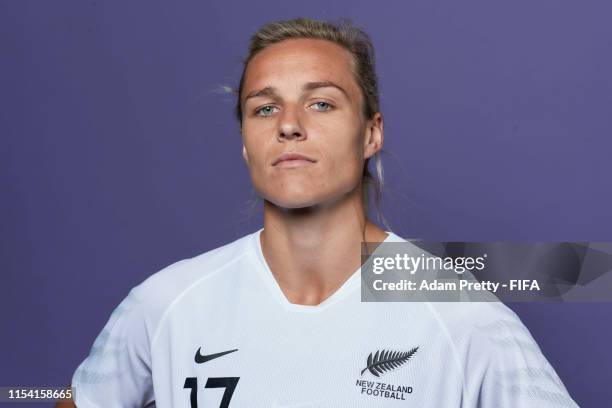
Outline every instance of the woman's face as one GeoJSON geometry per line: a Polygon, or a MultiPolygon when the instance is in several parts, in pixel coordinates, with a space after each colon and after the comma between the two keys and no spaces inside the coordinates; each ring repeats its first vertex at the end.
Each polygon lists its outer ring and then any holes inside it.
{"type": "Polygon", "coordinates": [[[347,50],[329,41],[308,39],[289,39],[270,46],[258,53],[248,64],[244,79],[241,104],[243,113],[242,129],[243,151],[255,189],[265,199],[283,208],[302,208],[336,200],[357,188],[361,181],[364,161],[380,149],[382,142],[382,119],[379,113],[371,120],[366,122],[362,115],[363,98],[361,90],[354,77],[352,56],[347,50]],[[293,153],[305,156],[303,160],[286,156],[293,153]]]}

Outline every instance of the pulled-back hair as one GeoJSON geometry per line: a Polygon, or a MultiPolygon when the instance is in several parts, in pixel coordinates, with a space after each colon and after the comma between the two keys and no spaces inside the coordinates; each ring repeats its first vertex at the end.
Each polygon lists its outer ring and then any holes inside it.
{"type": "MultiPolygon", "coordinates": [[[[237,120],[242,128],[242,111],[241,100],[246,70],[249,63],[257,53],[274,44],[289,39],[311,39],[326,40],[339,45],[350,52],[353,60],[353,73],[356,81],[362,91],[364,103],[362,109],[362,114],[366,120],[372,119],[375,113],[379,111],[379,100],[378,83],[375,68],[375,60],[373,44],[368,34],[345,19],[338,24],[306,18],[297,18],[289,20],[273,22],[266,24],[253,34],[250,40],[249,51],[244,63],[238,90],[238,97],[234,112],[237,120]]],[[[369,164],[370,158],[366,159],[364,166],[362,179],[363,203],[367,214],[369,207],[370,186],[373,186],[375,203],[379,219],[388,227],[381,213],[380,206],[383,183],[383,173],[380,155],[377,151],[375,155],[376,178],[370,173],[369,164]]]]}

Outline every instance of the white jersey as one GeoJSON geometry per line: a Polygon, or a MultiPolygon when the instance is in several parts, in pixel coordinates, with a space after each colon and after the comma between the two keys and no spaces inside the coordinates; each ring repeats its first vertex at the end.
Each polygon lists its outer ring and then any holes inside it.
{"type": "MultiPolygon", "coordinates": [[[[227,245],[166,267],[132,289],[115,310],[94,343],[89,355],[78,367],[72,379],[77,408],[136,407],[180,408],[239,407],[253,408],[290,407],[437,407],[536,408],[577,406],[527,330],[515,313],[501,303],[437,303],[433,302],[361,303],[359,269],[330,297],[317,306],[297,305],[288,301],[267,265],[261,250],[260,229],[227,245]]],[[[385,242],[402,242],[402,238],[390,232],[385,242]]]]}

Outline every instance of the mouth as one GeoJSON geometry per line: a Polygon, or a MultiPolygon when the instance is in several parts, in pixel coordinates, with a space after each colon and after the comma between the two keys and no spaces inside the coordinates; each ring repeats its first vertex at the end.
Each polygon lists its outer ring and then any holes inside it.
{"type": "Polygon", "coordinates": [[[288,168],[302,167],[311,165],[317,162],[316,160],[304,155],[297,153],[285,153],[280,156],[271,164],[275,167],[288,168]]]}

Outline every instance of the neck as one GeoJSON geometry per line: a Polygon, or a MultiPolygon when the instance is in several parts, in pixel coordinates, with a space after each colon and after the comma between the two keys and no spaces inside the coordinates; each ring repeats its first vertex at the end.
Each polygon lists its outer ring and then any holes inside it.
{"type": "Polygon", "coordinates": [[[264,204],[264,229],[261,234],[262,252],[274,276],[289,302],[297,304],[316,305],[320,303],[340,288],[345,281],[361,266],[361,241],[382,242],[388,234],[367,219],[361,199],[361,189],[357,189],[348,195],[334,202],[298,209],[288,209],[279,207],[267,201],[264,204]]]}

